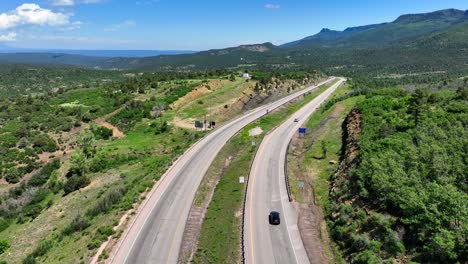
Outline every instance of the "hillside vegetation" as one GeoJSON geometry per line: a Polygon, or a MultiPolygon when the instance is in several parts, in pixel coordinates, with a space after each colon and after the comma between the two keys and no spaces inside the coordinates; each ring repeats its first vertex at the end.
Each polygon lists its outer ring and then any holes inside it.
{"type": "Polygon", "coordinates": [[[356,109],[351,112],[344,125],[344,138],[343,161],[333,182],[333,188],[331,193],[332,205],[329,209],[331,235],[336,243],[340,246],[347,258],[354,263],[379,263],[385,260],[392,260],[446,263],[465,263],[468,257],[468,249],[466,241],[468,233],[467,182],[467,170],[468,93],[466,86],[460,86],[456,92],[448,91],[428,92],[424,90],[416,90],[410,93],[402,90],[374,90],[367,94],[366,100],[358,103],[356,109]]]}
{"type": "MultiPolygon", "coordinates": [[[[103,242],[110,241],[110,247],[118,239],[128,219],[124,216],[134,211],[145,197],[146,193],[179,155],[206,133],[203,131],[194,131],[192,122],[187,128],[176,127],[174,119],[185,105],[177,102],[197,89],[216,83],[219,87],[212,87],[211,99],[223,107],[212,110],[232,111],[232,117],[276,96],[284,96],[323,77],[320,72],[271,73],[253,72],[254,79],[247,82],[241,78],[240,72],[228,71],[182,73],[178,72],[127,74],[125,79],[100,83],[94,87],[54,91],[25,96],[2,97],[0,103],[0,261],[32,263],[38,262],[57,263],[75,263],[90,260],[103,242]],[[224,94],[232,92],[245,97],[241,107],[231,108],[230,97],[224,94]],[[251,87],[247,95],[241,94],[245,85],[251,87]],[[113,130],[118,130],[122,134],[116,138],[113,130]],[[257,101],[250,99],[258,97],[264,99],[257,101]]],[[[203,112],[208,110],[210,104],[197,102],[207,100],[201,94],[192,98],[203,112]]],[[[188,119],[199,118],[199,109],[183,113],[188,119]]],[[[104,250],[101,260],[108,255],[104,250]]]]}

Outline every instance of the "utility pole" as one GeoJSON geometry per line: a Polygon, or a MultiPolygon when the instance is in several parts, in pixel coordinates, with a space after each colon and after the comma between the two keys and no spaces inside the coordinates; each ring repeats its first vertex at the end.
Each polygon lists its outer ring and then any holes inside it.
{"type": "Polygon", "coordinates": [[[207,129],[207,122],[206,115],[205,113],[204,120],[204,131],[208,130],[207,129]]]}
{"type": "Polygon", "coordinates": [[[212,102],[212,98],[210,95],[210,101],[209,99],[210,103],[210,107],[209,112],[210,119],[209,123],[211,129],[212,127],[212,123],[213,119],[212,114],[212,105],[213,107],[212,102]]]}

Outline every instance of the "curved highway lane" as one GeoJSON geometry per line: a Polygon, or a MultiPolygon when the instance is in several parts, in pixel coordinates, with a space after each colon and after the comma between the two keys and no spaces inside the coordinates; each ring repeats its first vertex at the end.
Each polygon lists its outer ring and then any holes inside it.
{"type": "Polygon", "coordinates": [[[346,79],[341,79],[295,113],[286,121],[270,133],[266,135],[256,154],[249,177],[249,184],[247,192],[245,213],[244,217],[245,225],[244,231],[246,263],[251,264],[276,263],[280,264],[305,263],[310,262],[306,253],[297,225],[297,211],[289,201],[286,187],[284,166],[289,142],[293,136],[308,118],[346,79]],[[269,225],[268,216],[271,210],[280,212],[281,225],[269,225]],[[297,117],[298,122],[294,122],[297,117]]]}

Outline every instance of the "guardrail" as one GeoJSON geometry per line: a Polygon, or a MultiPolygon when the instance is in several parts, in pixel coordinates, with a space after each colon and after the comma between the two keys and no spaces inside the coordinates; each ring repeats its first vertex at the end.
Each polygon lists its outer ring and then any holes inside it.
{"type": "Polygon", "coordinates": [[[288,172],[288,156],[289,150],[292,140],[292,138],[291,138],[288,143],[285,156],[284,167],[284,171],[286,187],[289,202],[292,202],[293,200],[292,194],[289,181],[288,172]]]}

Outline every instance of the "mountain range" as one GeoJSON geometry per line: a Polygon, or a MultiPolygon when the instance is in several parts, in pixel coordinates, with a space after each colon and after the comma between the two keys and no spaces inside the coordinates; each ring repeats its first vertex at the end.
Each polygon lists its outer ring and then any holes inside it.
{"type": "Polygon", "coordinates": [[[97,53],[42,53],[18,53],[0,54],[0,62],[16,63],[65,64],[106,69],[149,70],[200,70],[224,68],[228,67],[245,69],[252,68],[285,68],[317,67],[326,70],[349,69],[365,69],[412,72],[417,70],[422,71],[443,71],[456,69],[460,70],[468,68],[468,11],[453,9],[447,9],[428,13],[402,15],[392,22],[360,26],[347,28],[342,31],[323,29],[317,34],[310,36],[278,46],[268,43],[245,45],[229,48],[204,51],[194,53],[173,55],[162,54],[157,56],[136,56],[128,57],[117,53],[110,57],[88,56],[82,55],[97,55],[97,53]]]}

